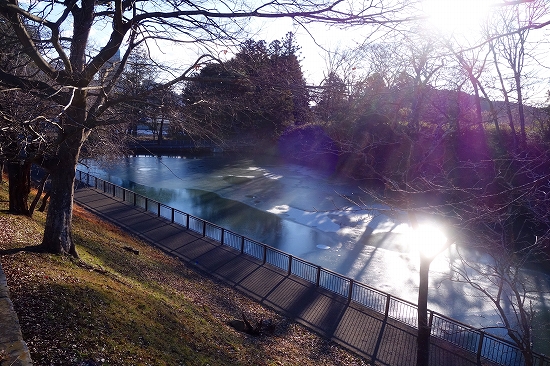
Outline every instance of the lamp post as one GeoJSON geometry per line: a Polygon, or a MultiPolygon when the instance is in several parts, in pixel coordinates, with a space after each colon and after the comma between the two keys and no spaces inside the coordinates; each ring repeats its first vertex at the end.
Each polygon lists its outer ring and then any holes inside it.
{"type": "Polygon", "coordinates": [[[413,229],[412,240],[419,252],[420,261],[419,274],[419,285],[417,307],[418,326],[417,343],[417,366],[428,366],[429,362],[429,353],[431,329],[428,318],[428,294],[429,272],[430,266],[434,259],[447,248],[452,244],[447,237],[439,230],[433,226],[423,225],[419,225],[413,220],[413,229]]]}

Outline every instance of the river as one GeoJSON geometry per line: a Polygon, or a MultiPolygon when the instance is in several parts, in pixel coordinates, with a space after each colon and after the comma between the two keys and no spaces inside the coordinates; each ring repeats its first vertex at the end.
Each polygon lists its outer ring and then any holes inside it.
{"type": "MultiPolygon", "coordinates": [[[[286,163],[269,156],[246,156],[235,154],[214,154],[171,157],[137,156],[124,158],[114,163],[104,164],[88,162],[80,168],[109,181],[254,239],[412,302],[417,303],[419,255],[418,244],[403,214],[372,203],[371,198],[360,189],[361,182],[334,176],[328,173],[299,165],[286,163]],[[367,202],[367,209],[352,202],[367,202]]],[[[430,266],[429,308],[475,327],[492,327],[500,325],[500,320],[490,303],[470,287],[451,280],[450,262],[458,260],[454,246],[438,256],[430,266]]],[[[548,294],[550,277],[532,270],[528,274],[540,293],[548,294]]],[[[424,232],[423,241],[434,241],[444,234],[444,228],[432,221],[429,231],[424,232]]],[[[542,295],[534,299],[535,306],[547,313],[550,296],[542,295]]],[[[550,352],[547,341],[538,336],[534,343],[539,352],[550,352]]],[[[468,251],[469,259],[481,262],[488,260],[483,254],[468,251]]]]}

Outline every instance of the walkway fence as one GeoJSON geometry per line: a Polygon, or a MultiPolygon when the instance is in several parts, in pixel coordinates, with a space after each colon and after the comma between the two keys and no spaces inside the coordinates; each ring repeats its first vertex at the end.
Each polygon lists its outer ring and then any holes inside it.
{"type": "MultiPolygon", "coordinates": [[[[417,306],[414,304],[324,268],[262,243],[246,237],[204,220],[166,205],[77,169],[77,178],[80,182],[155,214],[196,233],[225,245],[273,266],[346,298],[348,302],[354,301],[383,315],[417,329],[417,306]]],[[[518,347],[507,340],[495,336],[452,319],[432,310],[428,310],[431,336],[451,343],[476,355],[479,364],[484,359],[502,365],[519,366],[525,364],[523,356],[518,347]]],[[[550,366],[550,358],[540,354],[534,354],[534,366],[550,366]]]]}

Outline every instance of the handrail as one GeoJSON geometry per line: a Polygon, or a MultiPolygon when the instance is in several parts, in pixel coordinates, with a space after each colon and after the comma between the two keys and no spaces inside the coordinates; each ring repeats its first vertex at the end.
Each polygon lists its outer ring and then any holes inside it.
{"type": "MultiPolygon", "coordinates": [[[[353,301],[381,314],[413,328],[417,328],[417,305],[317,265],[265,244],[241,235],[217,225],[144,196],[77,169],[77,179],[82,183],[153,213],[185,228],[228,246],[288,273],[294,275],[347,299],[348,303],[353,301]],[[167,215],[163,215],[163,208],[169,211],[167,215]]],[[[507,340],[472,327],[434,311],[428,310],[431,336],[453,344],[476,355],[479,363],[482,358],[501,365],[523,365],[524,359],[519,348],[507,340]]],[[[550,366],[550,358],[534,352],[534,366],[550,366]]]]}

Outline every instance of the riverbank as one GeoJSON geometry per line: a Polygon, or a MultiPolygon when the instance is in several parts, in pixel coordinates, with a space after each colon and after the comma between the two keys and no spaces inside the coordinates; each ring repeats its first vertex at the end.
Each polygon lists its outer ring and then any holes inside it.
{"type": "MultiPolygon", "coordinates": [[[[33,219],[0,213],[0,230],[2,234],[0,260],[4,268],[15,309],[20,320],[23,336],[27,343],[35,365],[68,364],[77,365],[126,364],[161,365],[293,364],[308,365],[367,365],[367,362],[285,318],[267,309],[223,284],[196,272],[179,261],[137,240],[76,206],[74,221],[74,235],[80,260],[34,252],[31,248],[40,242],[45,216],[38,211],[33,219]],[[239,332],[228,326],[227,322],[241,318],[242,311],[251,319],[270,319],[276,326],[273,335],[256,337],[239,332]]],[[[7,187],[3,184],[0,188],[1,210],[7,209],[7,187]]]]}
{"type": "Polygon", "coordinates": [[[171,155],[175,156],[187,153],[201,154],[205,154],[226,152],[251,153],[276,154],[276,145],[269,141],[257,141],[254,144],[241,142],[233,142],[217,143],[210,140],[178,139],[164,139],[160,141],[144,138],[140,138],[134,140],[128,144],[127,148],[132,154],[139,155],[171,155]]]}

